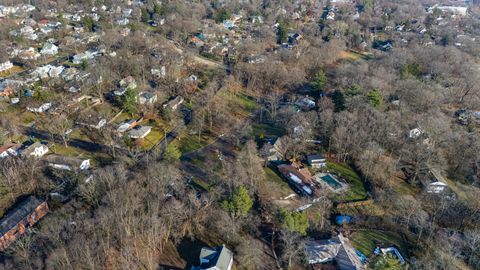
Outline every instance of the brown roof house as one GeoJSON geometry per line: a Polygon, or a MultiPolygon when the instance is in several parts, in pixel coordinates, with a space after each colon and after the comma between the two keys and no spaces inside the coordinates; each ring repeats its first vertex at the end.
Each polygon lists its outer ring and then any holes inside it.
{"type": "Polygon", "coordinates": [[[0,240],[0,251],[4,251],[18,238],[22,235],[25,234],[27,229],[35,224],[48,213],[48,206],[46,201],[33,196],[30,196],[23,200],[0,220],[0,231],[1,235],[0,240]]]}

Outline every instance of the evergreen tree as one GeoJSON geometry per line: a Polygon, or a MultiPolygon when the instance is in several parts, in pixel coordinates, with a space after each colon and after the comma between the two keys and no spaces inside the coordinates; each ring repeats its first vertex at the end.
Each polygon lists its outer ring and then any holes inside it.
{"type": "Polygon", "coordinates": [[[121,106],[125,111],[131,115],[137,113],[137,106],[136,102],[137,94],[135,90],[128,87],[125,93],[121,98],[121,106]]]}
{"type": "Polygon", "coordinates": [[[327,78],[325,72],[321,69],[320,69],[315,76],[314,81],[314,86],[316,91],[321,92],[323,91],[327,82],[327,78]]]}
{"type": "Polygon", "coordinates": [[[308,218],[305,211],[301,212],[297,212],[291,213],[287,210],[283,209],[280,209],[279,215],[280,217],[280,221],[282,225],[282,229],[283,229],[289,232],[297,232],[303,235],[306,235],[306,230],[308,229],[309,225],[308,218]]]}
{"type": "Polygon", "coordinates": [[[233,218],[242,217],[246,216],[253,205],[253,201],[249,194],[248,195],[248,191],[245,187],[241,186],[236,188],[229,198],[223,201],[221,205],[223,209],[230,213],[233,218]]]}
{"type": "Polygon", "coordinates": [[[383,97],[378,89],[372,89],[367,93],[367,97],[370,103],[373,107],[378,107],[382,105],[383,105],[384,100],[383,97]]]}
{"type": "Polygon", "coordinates": [[[335,106],[335,111],[338,112],[343,110],[346,108],[345,103],[346,103],[344,95],[341,91],[337,90],[332,94],[331,98],[335,106]]]}

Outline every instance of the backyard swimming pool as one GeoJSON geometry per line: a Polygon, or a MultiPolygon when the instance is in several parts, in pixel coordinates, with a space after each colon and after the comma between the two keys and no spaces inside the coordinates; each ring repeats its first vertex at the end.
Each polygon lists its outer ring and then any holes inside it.
{"type": "Polygon", "coordinates": [[[335,177],[330,174],[327,174],[320,177],[320,178],[331,187],[335,190],[341,189],[342,188],[342,184],[340,183],[339,182],[335,177]]]}

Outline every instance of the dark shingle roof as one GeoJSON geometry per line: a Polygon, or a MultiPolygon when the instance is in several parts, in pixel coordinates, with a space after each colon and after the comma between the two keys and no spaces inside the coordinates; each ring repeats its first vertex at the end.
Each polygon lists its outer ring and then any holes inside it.
{"type": "Polygon", "coordinates": [[[23,200],[19,203],[0,220],[0,236],[4,235],[10,230],[16,226],[20,221],[26,217],[35,210],[36,206],[37,207],[44,201],[34,196],[29,196],[23,200]]]}

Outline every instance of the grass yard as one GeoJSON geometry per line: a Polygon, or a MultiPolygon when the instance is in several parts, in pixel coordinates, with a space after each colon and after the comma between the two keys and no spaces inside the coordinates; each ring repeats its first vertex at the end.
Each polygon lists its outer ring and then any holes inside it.
{"type": "Polygon", "coordinates": [[[403,180],[404,179],[397,178],[396,180],[395,178],[394,189],[395,191],[401,194],[408,195],[413,195],[417,194],[420,190],[419,189],[414,187],[403,180]]]}
{"type": "Polygon", "coordinates": [[[387,232],[371,230],[361,230],[354,233],[350,238],[351,241],[354,247],[360,251],[367,256],[371,256],[375,248],[378,244],[386,246],[394,245],[400,248],[400,251],[404,257],[407,253],[407,248],[405,243],[400,235],[392,232],[387,232]]]}
{"type": "Polygon", "coordinates": [[[349,50],[345,50],[347,51],[342,51],[340,54],[341,59],[349,61],[355,61],[360,59],[367,60],[371,59],[372,57],[372,55],[368,53],[363,53],[355,51],[349,50]]]}
{"type": "Polygon", "coordinates": [[[98,167],[104,164],[110,164],[112,158],[107,154],[99,152],[87,152],[77,148],[73,147],[66,147],[61,144],[54,144],[50,147],[50,151],[58,155],[90,159],[91,165],[95,167],[98,167]]]}
{"type": "Polygon", "coordinates": [[[210,137],[203,133],[200,137],[200,141],[197,134],[185,134],[175,141],[178,143],[179,150],[180,150],[182,154],[188,153],[199,149],[209,144],[214,142],[215,138],[210,137]]]}
{"type": "Polygon", "coordinates": [[[25,70],[22,67],[18,66],[13,66],[13,67],[7,70],[0,72],[0,78],[10,76],[21,72],[25,70]]]}
{"type": "Polygon", "coordinates": [[[283,198],[293,193],[293,191],[289,186],[286,181],[279,176],[275,171],[268,167],[264,167],[265,177],[265,193],[269,193],[269,195],[273,195],[273,197],[278,197],[283,198]]]}
{"type": "Polygon", "coordinates": [[[145,137],[141,146],[141,147],[144,151],[148,151],[161,141],[165,136],[164,132],[159,130],[155,128],[145,137]]]}
{"type": "Polygon", "coordinates": [[[339,210],[340,213],[344,215],[357,216],[381,216],[385,215],[385,210],[376,204],[374,202],[373,204],[365,205],[361,205],[349,207],[339,210]]]}
{"type": "Polygon", "coordinates": [[[327,169],[335,174],[340,177],[345,179],[349,185],[348,190],[343,193],[336,195],[335,198],[340,201],[352,201],[365,199],[367,196],[365,187],[363,182],[356,172],[352,168],[345,164],[338,163],[332,162],[327,162],[327,169]]]}
{"type": "Polygon", "coordinates": [[[259,138],[261,139],[267,137],[280,137],[286,134],[285,130],[281,128],[273,127],[272,125],[264,124],[253,124],[252,127],[253,131],[253,135],[255,138],[259,138]]]}

